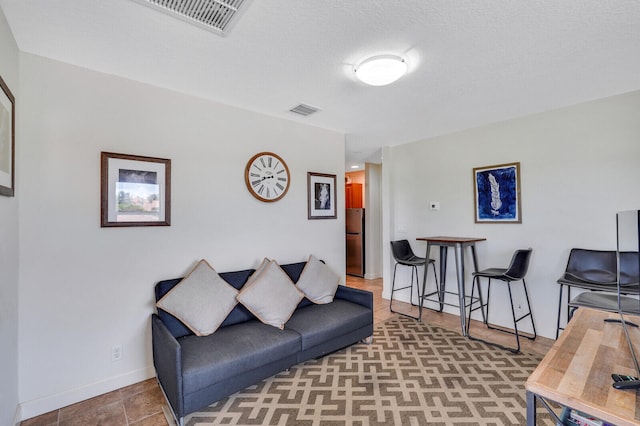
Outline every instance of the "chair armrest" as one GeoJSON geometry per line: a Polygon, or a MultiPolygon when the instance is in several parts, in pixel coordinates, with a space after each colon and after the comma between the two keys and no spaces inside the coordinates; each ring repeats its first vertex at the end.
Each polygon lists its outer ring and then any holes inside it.
{"type": "Polygon", "coordinates": [[[181,347],[179,343],[156,314],[152,314],[152,337],[153,357],[154,365],[158,379],[176,417],[181,419],[184,415],[181,347]]]}
{"type": "Polygon", "coordinates": [[[356,288],[339,285],[335,295],[336,298],[346,300],[363,306],[373,310],[373,293],[369,291],[358,289],[356,288]]]}

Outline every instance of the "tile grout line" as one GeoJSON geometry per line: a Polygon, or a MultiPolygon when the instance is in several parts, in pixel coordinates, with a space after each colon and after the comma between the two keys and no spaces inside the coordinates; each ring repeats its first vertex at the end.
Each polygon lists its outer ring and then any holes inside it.
{"type": "Polygon", "coordinates": [[[122,389],[121,387],[118,391],[120,399],[120,402],[122,405],[125,418],[125,423],[127,424],[124,426],[129,426],[130,422],[129,421],[129,417],[127,413],[126,406],[125,402],[124,404],[124,399],[122,389]]]}

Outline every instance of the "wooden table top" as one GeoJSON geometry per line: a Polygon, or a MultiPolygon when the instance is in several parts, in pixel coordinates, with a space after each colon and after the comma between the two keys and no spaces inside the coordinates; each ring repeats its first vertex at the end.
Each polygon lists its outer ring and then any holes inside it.
{"type": "Polygon", "coordinates": [[[423,241],[441,243],[472,243],[476,242],[485,241],[487,238],[464,237],[440,236],[436,236],[432,237],[420,237],[416,240],[423,241]]]}
{"type": "MultiPolygon", "coordinates": [[[[525,386],[528,391],[620,426],[640,425],[640,394],[634,390],[619,390],[612,387],[611,373],[637,376],[622,326],[618,323],[604,322],[604,318],[619,318],[618,314],[584,308],[580,308],[576,312],[569,324],[528,380],[525,386]]],[[[640,347],[640,330],[636,327],[628,327],[637,354],[640,347]]],[[[640,317],[625,316],[626,319],[640,323],[640,317]]]]}

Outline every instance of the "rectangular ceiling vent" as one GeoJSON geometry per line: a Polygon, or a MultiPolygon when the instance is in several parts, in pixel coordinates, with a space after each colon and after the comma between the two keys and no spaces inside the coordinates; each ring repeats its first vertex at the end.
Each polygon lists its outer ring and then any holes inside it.
{"type": "Polygon", "coordinates": [[[304,116],[308,116],[320,110],[319,109],[315,107],[304,104],[299,104],[288,111],[304,116]]]}
{"type": "Polygon", "coordinates": [[[251,0],[133,0],[139,3],[146,5],[188,22],[199,26],[221,35],[226,35],[237,20],[242,9],[243,11],[251,0]]]}

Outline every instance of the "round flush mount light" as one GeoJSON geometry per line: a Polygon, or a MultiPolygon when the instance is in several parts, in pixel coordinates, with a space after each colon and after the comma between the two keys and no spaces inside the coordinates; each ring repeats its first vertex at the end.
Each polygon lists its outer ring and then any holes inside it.
{"type": "Polygon", "coordinates": [[[366,59],[353,69],[357,78],[368,85],[377,86],[382,86],[387,85],[396,81],[406,73],[408,68],[407,63],[403,58],[393,55],[380,55],[366,59]]]}

